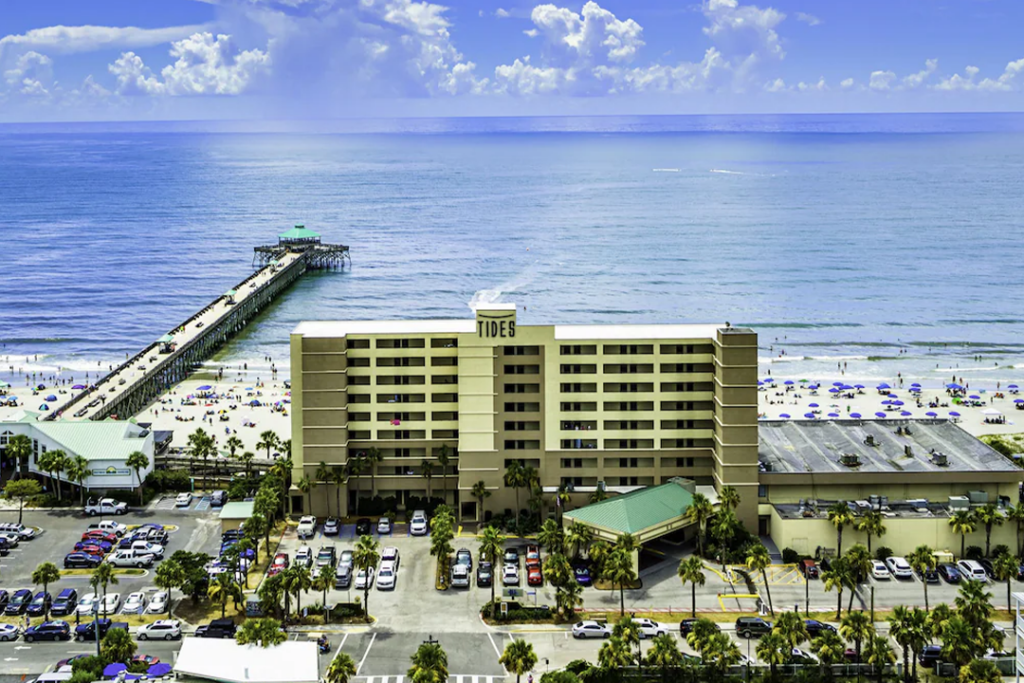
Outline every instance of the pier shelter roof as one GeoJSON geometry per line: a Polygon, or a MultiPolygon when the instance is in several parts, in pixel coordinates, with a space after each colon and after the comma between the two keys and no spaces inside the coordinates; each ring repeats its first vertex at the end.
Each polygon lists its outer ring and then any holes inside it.
{"type": "Polygon", "coordinates": [[[310,241],[319,240],[321,236],[320,234],[308,229],[303,225],[297,225],[290,229],[278,235],[281,242],[310,241]]]}

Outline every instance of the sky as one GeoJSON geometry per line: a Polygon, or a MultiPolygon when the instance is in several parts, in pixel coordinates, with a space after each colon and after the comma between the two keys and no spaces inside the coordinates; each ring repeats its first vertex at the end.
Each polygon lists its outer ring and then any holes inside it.
{"type": "Polygon", "coordinates": [[[236,119],[275,120],[441,116],[1024,111],[1024,2],[1017,0],[603,0],[543,3],[520,0],[454,0],[444,3],[403,0],[4,0],[0,25],[0,121],[181,120],[236,119]]]}

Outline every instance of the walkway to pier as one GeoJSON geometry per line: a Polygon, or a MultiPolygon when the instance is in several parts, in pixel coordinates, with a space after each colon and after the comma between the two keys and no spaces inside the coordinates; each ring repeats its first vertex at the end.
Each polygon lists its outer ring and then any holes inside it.
{"type": "Polygon", "coordinates": [[[278,254],[275,262],[260,269],[177,327],[162,339],[150,345],[71,401],[52,413],[54,417],[69,420],[91,420],[113,417],[124,419],[136,413],[163,390],[182,379],[217,346],[239,329],[278,293],[301,275],[306,270],[305,253],[288,251],[278,254]]]}

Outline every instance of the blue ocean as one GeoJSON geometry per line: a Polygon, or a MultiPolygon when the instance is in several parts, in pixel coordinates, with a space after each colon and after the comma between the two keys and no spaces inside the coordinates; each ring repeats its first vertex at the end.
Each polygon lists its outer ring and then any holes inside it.
{"type": "Polygon", "coordinates": [[[780,377],[831,378],[845,362],[846,378],[889,379],[901,374],[935,386],[954,373],[981,385],[1024,379],[1024,238],[1024,115],[922,115],[461,119],[290,123],[165,123],[0,125],[0,281],[0,376],[24,384],[26,374],[77,376],[101,371],[158,337],[252,272],[252,248],[298,222],[351,249],[351,269],[306,275],[208,365],[248,365],[251,372],[286,366],[288,334],[300,320],[467,316],[473,298],[517,302],[521,323],[729,322],[754,327],[760,333],[762,371],[780,377]]]}

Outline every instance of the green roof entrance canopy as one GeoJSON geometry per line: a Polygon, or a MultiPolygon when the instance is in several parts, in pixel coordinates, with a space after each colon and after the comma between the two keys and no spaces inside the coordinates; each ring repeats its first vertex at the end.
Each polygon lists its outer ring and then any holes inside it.
{"type": "Polygon", "coordinates": [[[661,536],[684,525],[683,516],[693,500],[693,493],[688,489],[694,485],[691,481],[675,478],[666,483],[641,489],[617,496],[564,513],[564,517],[570,521],[578,521],[616,536],[627,533],[635,536],[642,542],[661,536]]]}
{"type": "Polygon", "coordinates": [[[157,340],[158,343],[164,344],[168,344],[173,342],[173,335],[167,334],[157,340]]]}
{"type": "Polygon", "coordinates": [[[236,289],[231,289],[226,292],[224,296],[229,297],[234,297],[237,293],[236,289]]]}
{"type": "Polygon", "coordinates": [[[283,242],[300,241],[311,241],[320,239],[320,234],[308,229],[303,225],[297,225],[293,228],[284,232],[279,235],[279,240],[283,242]]]}

